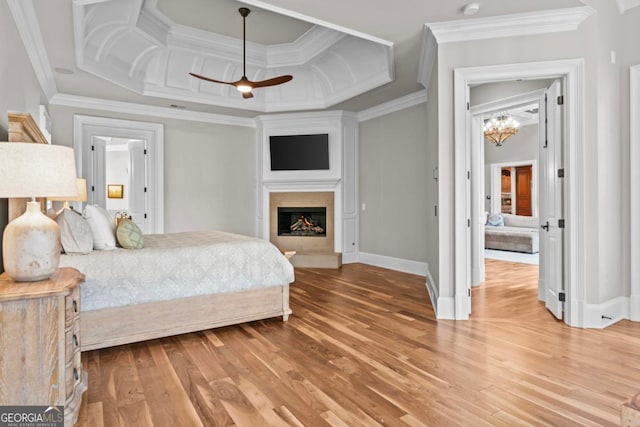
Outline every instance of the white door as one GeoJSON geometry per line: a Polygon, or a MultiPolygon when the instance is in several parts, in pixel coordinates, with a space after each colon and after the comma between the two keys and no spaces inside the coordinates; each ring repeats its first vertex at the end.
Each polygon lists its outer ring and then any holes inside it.
{"type": "Polygon", "coordinates": [[[129,206],[127,212],[145,234],[149,233],[148,226],[147,203],[147,142],[142,140],[130,140],[128,144],[130,172],[130,190],[129,206]]]}
{"type": "Polygon", "coordinates": [[[91,167],[89,172],[89,176],[85,177],[88,179],[88,204],[96,204],[105,207],[106,203],[106,147],[107,143],[110,138],[106,138],[98,136],[91,136],[91,167]]]}
{"type": "Polygon", "coordinates": [[[541,132],[540,151],[540,225],[539,294],[544,299],[546,307],[560,320],[563,315],[563,298],[564,294],[563,275],[563,246],[564,230],[563,207],[563,162],[562,153],[563,143],[562,139],[563,131],[563,103],[561,82],[559,80],[552,83],[545,93],[544,99],[540,103],[541,132]]]}

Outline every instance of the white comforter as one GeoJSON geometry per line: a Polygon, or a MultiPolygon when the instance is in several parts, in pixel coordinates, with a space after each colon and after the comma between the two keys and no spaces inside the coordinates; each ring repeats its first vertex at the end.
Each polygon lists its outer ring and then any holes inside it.
{"type": "Polygon", "coordinates": [[[293,267],[274,245],[266,241],[250,237],[217,231],[189,232],[144,236],[145,248],[136,250],[122,249],[94,251],[85,255],[61,255],[60,267],[74,267],[85,274],[86,280],[81,287],[81,307],[83,311],[215,293],[222,293],[290,283],[294,280],[293,267]]]}

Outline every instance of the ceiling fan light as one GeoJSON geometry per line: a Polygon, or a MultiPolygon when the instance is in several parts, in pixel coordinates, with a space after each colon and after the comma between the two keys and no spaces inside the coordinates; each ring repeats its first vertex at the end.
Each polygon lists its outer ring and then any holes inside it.
{"type": "Polygon", "coordinates": [[[240,84],[236,86],[237,90],[243,93],[246,93],[251,92],[252,88],[251,86],[244,84],[240,84]]]}

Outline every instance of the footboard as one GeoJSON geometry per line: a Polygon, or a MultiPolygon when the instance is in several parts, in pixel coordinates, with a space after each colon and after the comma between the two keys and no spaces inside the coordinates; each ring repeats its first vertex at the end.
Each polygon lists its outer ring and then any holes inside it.
{"type": "Polygon", "coordinates": [[[85,351],[213,328],[280,316],[286,321],[292,312],[289,307],[289,284],[255,289],[246,291],[190,297],[149,303],[81,312],[81,350],[85,351]]]}

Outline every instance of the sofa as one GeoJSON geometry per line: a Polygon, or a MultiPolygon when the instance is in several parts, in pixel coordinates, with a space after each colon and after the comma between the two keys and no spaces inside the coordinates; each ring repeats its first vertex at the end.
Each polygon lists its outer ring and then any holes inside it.
{"type": "Polygon", "coordinates": [[[539,222],[537,217],[512,215],[513,214],[492,214],[487,216],[487,222],[485,226],[485,248],[527,253],[539,253],[539,222]]]}

